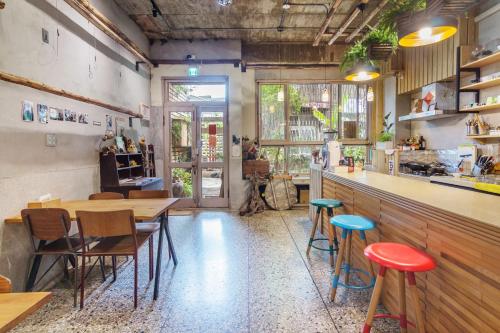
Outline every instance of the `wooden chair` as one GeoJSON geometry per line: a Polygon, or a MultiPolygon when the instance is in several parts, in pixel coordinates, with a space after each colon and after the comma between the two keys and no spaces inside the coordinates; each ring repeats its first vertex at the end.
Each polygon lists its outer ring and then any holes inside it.
{"type": "Polygon", "coordinates": [[[10,279],[9,279],[4,276],[0,275],[0,293],[10,293],[12,290],[12,285],[10,279]]]}
{"type": "Polygon", "coordinates": [[[39,279],[40,280],[46,275],[59,259],[63,258],[65,267],[65,275],[69,278],[67,267],[68,258],[74,268],[74,303],[76,307],[77,287],[77,280],[78,262],[77,257],[82,246],[79,235],[72,237],[68,235],[71,225],[71,220],[69,214],[65,209],[57,208],[30,208],[21,210],[21,215],[31,237],[34,254],[34,258],[26,285],[26,291],[31,291],[36,284],[36,279],[43,256],[49,255],[52,256],[58,256],[39,279]]]}
{"type": "MultiPolygon", "coordinates": [[[[110,256],[113,258],[117,256],[133,256],[134,260],[134,307],[137,307],[138,252],[138,250],[148,240],[153,237],[153,233],[143,232],[137,233],[133,210],[121,210],[119,211],[98,212],[80,211],[76,211],[77,221],[80,232],[80,238],[83,245],[81,254],[83,258],[97,256],[110,256]],[[99,239],[99,242],[89,250],[86,249],[85,237],[94,237],[99,239]]],[[[84,307],[85,260],[82,260],[80,291],[80,308],[84,307]]],[[[150,270],[149,279],[153,280],[153,252],[150,246],[149,257],[149,264],[150,270]]]]}
{"type": "Polygon", "coordinates": [[[112,200],[123,199],[125,198],[123,194],[114,192],[103,192],[99,193],[96,193],[92,194],[89,196],[89,200],[112,200]]]}
{"type": "Polygon", "coordinates": [[[143,190],[145,191],[139,190],[130,190],[129,193],[128,198],[131,199],[146,199],[165,198],[169,198],[169,191],[167,190],[143,190]]]}

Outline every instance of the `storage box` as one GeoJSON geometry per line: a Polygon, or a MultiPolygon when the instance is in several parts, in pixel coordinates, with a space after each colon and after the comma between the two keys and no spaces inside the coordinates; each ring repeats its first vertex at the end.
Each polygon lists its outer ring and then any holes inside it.
{"type": "Polygon", "coordinates": [[[265,177],[269,176],[270,172],[270,162],[267,160],[243,160],[242,165],[242,175],[245,180],[248,176],[254,175],[257,171],[257,174],[261,177],[265,177]]]}

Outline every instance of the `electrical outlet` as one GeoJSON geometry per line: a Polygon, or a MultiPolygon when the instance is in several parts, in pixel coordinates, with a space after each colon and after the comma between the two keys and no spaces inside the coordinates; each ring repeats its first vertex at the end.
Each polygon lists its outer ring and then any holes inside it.
{"type": "Polygon", "coordinates": [[[56,134],[46,134],[46,146],[49,147],[56,147],[57,145],[57,138],[56,134]]]}
{"type": "Polygon", "coordinates": [[[42,41],[48,44],[49,42],[49,33],[46,29],[42,28],[42,41]]]}

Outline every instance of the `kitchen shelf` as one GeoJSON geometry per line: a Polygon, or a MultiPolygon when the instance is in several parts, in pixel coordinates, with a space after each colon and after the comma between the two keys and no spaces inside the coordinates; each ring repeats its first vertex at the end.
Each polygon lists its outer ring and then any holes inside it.
{"type": "Polygon", "coordinates": [[[460,112],[476,112],[490,110],[496,109],[500,109],[500,103],[496,103],[492,104],[473,107],[460,109],[460,112]]]}
{"type": "Polygon", "coordinates": [[[461,87],[460,90],[476,90],[488,88],[498,86],[500,85],[500,77],[494,79],[471,84],[466,86],[461,87]]]}
{"type": "Polygon", "coordinates": [[[451,117],[456,116],[460,113],[452,112],[446,112],[442,110],[436,110],[434,111],[427,111],[415,113],[411,113],[407,115],[401,116],[397,119],[400,121],[412,121],[427,120],[431,120],[451,117]]]}
{"type": "Polygon", "coordinates": [[[467,136],[467,138],[475,140],[477,140],[483,143],[487,141],[485,140],[492,139],[500,139],[500,135],[474,135],[472,136],[467,136]]]}
{"type": "Polygon", "coordinates": [[[492,64],[498,62],[500,62],[500,52],[497,52],[490,55],[486,56],[474,61],[468,63],[460,67],[463,69],[467,69],[478,68],[492,64]]]}

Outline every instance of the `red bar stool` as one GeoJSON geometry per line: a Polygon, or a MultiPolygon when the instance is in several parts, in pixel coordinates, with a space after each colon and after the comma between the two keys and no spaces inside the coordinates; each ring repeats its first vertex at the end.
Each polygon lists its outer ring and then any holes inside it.
{"type": "Polygon", "coordinates": [[[433,269],[437,266],[432,258],[424,252],[409,246],[398,243],[374,243],[365,248],[364,253],[370,260],[380,265],[379,271],[371,299],[366,320],[363,329],[363,333],[371,332],[373,318],[387,318],[398,319],[400,323],[400,332],[407,332],[407,325],[415,326],[408,322],[406,315],[405,276],[405,272],[407,277],[410,288],[411,297],[415,307],[417,323],[417,329],[419,333],[425,333],[424,322],[418,298],[418,291],[416,285],[415,272],[425,272],[433,269]],[[400,315],[375,314],[382,289],[384,278],[387,268],[398,270],[400,315]]]}

